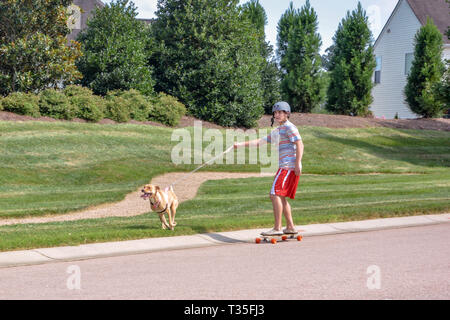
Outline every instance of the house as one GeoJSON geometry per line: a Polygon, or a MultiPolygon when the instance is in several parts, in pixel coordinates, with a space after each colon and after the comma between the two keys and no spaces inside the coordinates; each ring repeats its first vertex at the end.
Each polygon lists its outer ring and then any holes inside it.
{"type": "Polygon", "coordinates": [[[94,13],[96,8],[102,8],[105,6],[102,1],[98,0],[74,0],[72,4],[67,8],[72,14],[69,18],[68,25],[72,32],[67,36],[68,40],[75,40],[80,32],[87,27],[87,21],[94,13]]]}
{"type": "Polygon", "coordinates": [[[416,33],[426,22],[428,16],[432,18],[435,24],[443,35],[444,48],[443,59],[450,59],[450,41],[445,34],[450,23],[450,11],[449,4],[442,0],[399,0],[391,15],[376,41],[374,45],[374,52],[377,64],[374,74],[374,87],[372,91],[374,102],[369,106],[375,117],[384,117],[392,120],[397,114],[399,118],[415,118],[420,117],[411,111],[405,101],[404,88],[407,82],[407,78],[414,56],[414,40],[416,33]]]}
{"type": "MultiPolygon", "coordinates": [[[[71,30],[71,33],[67,36],[68,40],[76,40],[79,33],[87,27],[87,21],[95,12],[95,8],[102,8],[106,5],[102,1],[98,0],[74,0],[72,4],[67,8],[71,14],[68,20],[68,26],[71,30]]],[[[136,19],[148,24],[153,23],[154,19],[136,19]]]]}

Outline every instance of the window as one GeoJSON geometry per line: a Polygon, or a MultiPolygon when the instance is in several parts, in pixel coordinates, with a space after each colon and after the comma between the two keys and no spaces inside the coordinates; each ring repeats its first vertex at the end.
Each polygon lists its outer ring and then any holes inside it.
{"type": "Polygon", "coordinates": [[[414,59],[414,53],[406,53],[405,56],[405,75],[408,75],[410,71],[412,64],[412,63],[414,59]]]}
{"type": "Polygon", "coordinates": [[[375,76],[374,83],[376,83],[376,84],[381,82],[381,69],[382,61],[381,57],[376,57],[376,61],[375,76]]]}

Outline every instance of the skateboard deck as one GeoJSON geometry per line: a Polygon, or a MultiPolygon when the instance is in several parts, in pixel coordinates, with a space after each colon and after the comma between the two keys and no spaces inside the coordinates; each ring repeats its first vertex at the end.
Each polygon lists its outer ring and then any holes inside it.
{"type": "Polygon", "coordinates": [[[283,241],[287,241],[289,239],[296,239],[299,241],[303,240],[302,239],[302,236],[297,233],[292,234],[272,235],[270,236],[262,235],[254,240],[256,243],[260,243],[262,241],[267,242],[271,242],[272,244],[276,244],[279,240],[283,241]]]}

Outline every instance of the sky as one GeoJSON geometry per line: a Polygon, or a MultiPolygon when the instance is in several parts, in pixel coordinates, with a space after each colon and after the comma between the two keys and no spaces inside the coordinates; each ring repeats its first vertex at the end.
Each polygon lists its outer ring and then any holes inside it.
{"type": "MultiPolygon", "coordinates": [[[[310,3],[318,15],[319,26],[319,30],[322,40],[321,55],[333,43],[332,39],[339,24],[346,15],[347,11],[353,11],[357,6],[358,0],[310,0],[310,3]]],[[[307,0],[259,0],[260,4],[264,7],[268,19],[268,23],[265,28],[266,40],[276,48],[277,26],[279,20],[281,16],[287,9],[291,1],[293,2],[295,8],[301,8],[307,0]]],[[[399,0],[360,0],[362,5],[366,11],[369,18],[370,25],[375,41],[396,5],[399,0]]],[[[157,0],[132,0],[138,9],[138,18],[154,18],[157,7],[157,0]]],[[[249,0],[241,0],[239,4],[243,4],[249,0]]],[[[103,0],[104,3],[109,3],[113,0],[103,0]]]]}

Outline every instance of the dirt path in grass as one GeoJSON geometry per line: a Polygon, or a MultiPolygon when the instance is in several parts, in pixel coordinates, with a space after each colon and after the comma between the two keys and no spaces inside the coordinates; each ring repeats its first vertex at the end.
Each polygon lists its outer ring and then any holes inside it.
{"type": "MultiPolygon", "coordinates": [[[[141,187],[136,191],[126,195],[125,199],[119,202],[100,205],[80,211],[58,215],[52,215],[28,218],[6,219],[0,219],[0,226],[5,225],[32,223],[40,223],[66,221],[70,221],[84,219],[90,219],[110,217],[128,217],[142,214],[151,211],[149,201],[145,201],[140,197],[141,193],[141,187]]],[[[271,176],[274,174],[248,173],[216,172],[196,172],[187,177],[182,173],[170,173],[155,177],[150,183],[164,187],[180,179],[184,179],[176,183],[174,189],[180,202],[194,198],[200,185],[207,180],[216,180],[232,178],[243,178],[267,176],[271,176]]]]}

